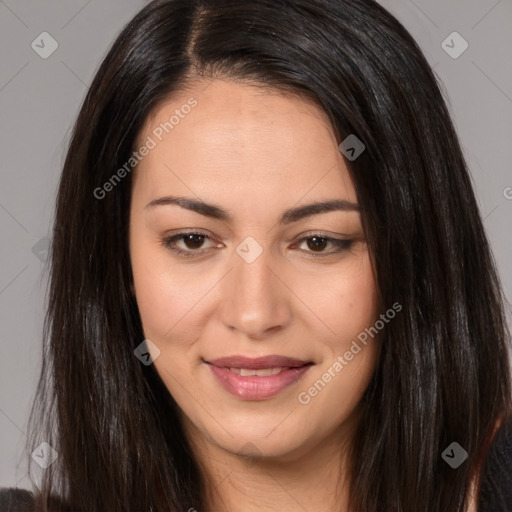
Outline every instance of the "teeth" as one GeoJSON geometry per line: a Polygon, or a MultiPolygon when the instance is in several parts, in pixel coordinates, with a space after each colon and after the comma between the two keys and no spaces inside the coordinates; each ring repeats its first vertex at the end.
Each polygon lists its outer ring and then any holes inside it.
{"type": "Polygon", "coordinates": [[[242,376],[269,376],[277,374],[281,372],[284,368],[278,367],[274,368],[260,369],[256,370],[252,369],[234,368],[228,368],[232,372],[238,374],[242,376]]]}

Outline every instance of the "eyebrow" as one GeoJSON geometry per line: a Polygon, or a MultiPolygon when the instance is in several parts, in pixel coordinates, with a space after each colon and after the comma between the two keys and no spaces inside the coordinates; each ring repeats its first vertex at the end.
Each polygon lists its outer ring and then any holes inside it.
{"type": "MultiPolygon", "coordinates": [[[[358,204],[341,199],[335,199],[331,200],[323,201],[288,209],[281,216],[279,220],[279,224],[284,225],[295,222],[313,215],[335,211],[360,211],[361,209],[358,204]]],[[[158,206],[167,205],[176,205],[214,219],[229,222],[233,220],[229,212],[218,206],[206,203],[200,200],[185,197],[167,196],[152,200],[144,209],[152,209],[158,206]]]]}

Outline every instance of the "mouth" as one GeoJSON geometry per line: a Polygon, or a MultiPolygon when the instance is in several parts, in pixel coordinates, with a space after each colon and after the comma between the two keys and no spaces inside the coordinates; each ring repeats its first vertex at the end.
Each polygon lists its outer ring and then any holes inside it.
{"type": "Polygon", "coordinates": [[[235,356],[205,361],[224,390],[236,397],[243,400],[263,400],[273,397],[289,386],[297,382],[309,369],[315,363],[308,361],[282,356],[272,355],[258,358],[249,358],[242,356],[235,356]]]}

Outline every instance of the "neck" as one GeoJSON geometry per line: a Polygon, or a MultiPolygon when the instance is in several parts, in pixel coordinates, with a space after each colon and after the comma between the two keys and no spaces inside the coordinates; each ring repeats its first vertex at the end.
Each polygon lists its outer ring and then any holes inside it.
{"type": "MultiPolygon", "coordinates": [[[[348,453],[353,430],[345,427],[330,435],[319,433],[318,438],[310,441],[307,446],[300,446],[293,453],[277,456],[263,456],[254,448],[251,455],[242,455],[232,452],[204,439],[190,423],[186,430],[195,456],[205,477],[205,512],[212,512],[220,510],[224,512],[303,512],[308,509],[317,512],[347,512],[349,484],[348,453]]],[[[247,454],[251,453],[250,445],[247,445],[247,454]]]]}

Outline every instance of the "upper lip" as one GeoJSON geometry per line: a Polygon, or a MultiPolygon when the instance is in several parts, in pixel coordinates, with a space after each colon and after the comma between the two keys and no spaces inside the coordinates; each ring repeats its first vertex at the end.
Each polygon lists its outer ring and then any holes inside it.
{"type": "Polygon", "coordinates": [[[237,355],[235,356],[226,357],[205,361],[217,367],[235,368],[252,369],[256,370],[258,369],[294,367],[300,367],[312,362],[278,355],[272,355],[255,358],[251,358],[237,355]]]}

